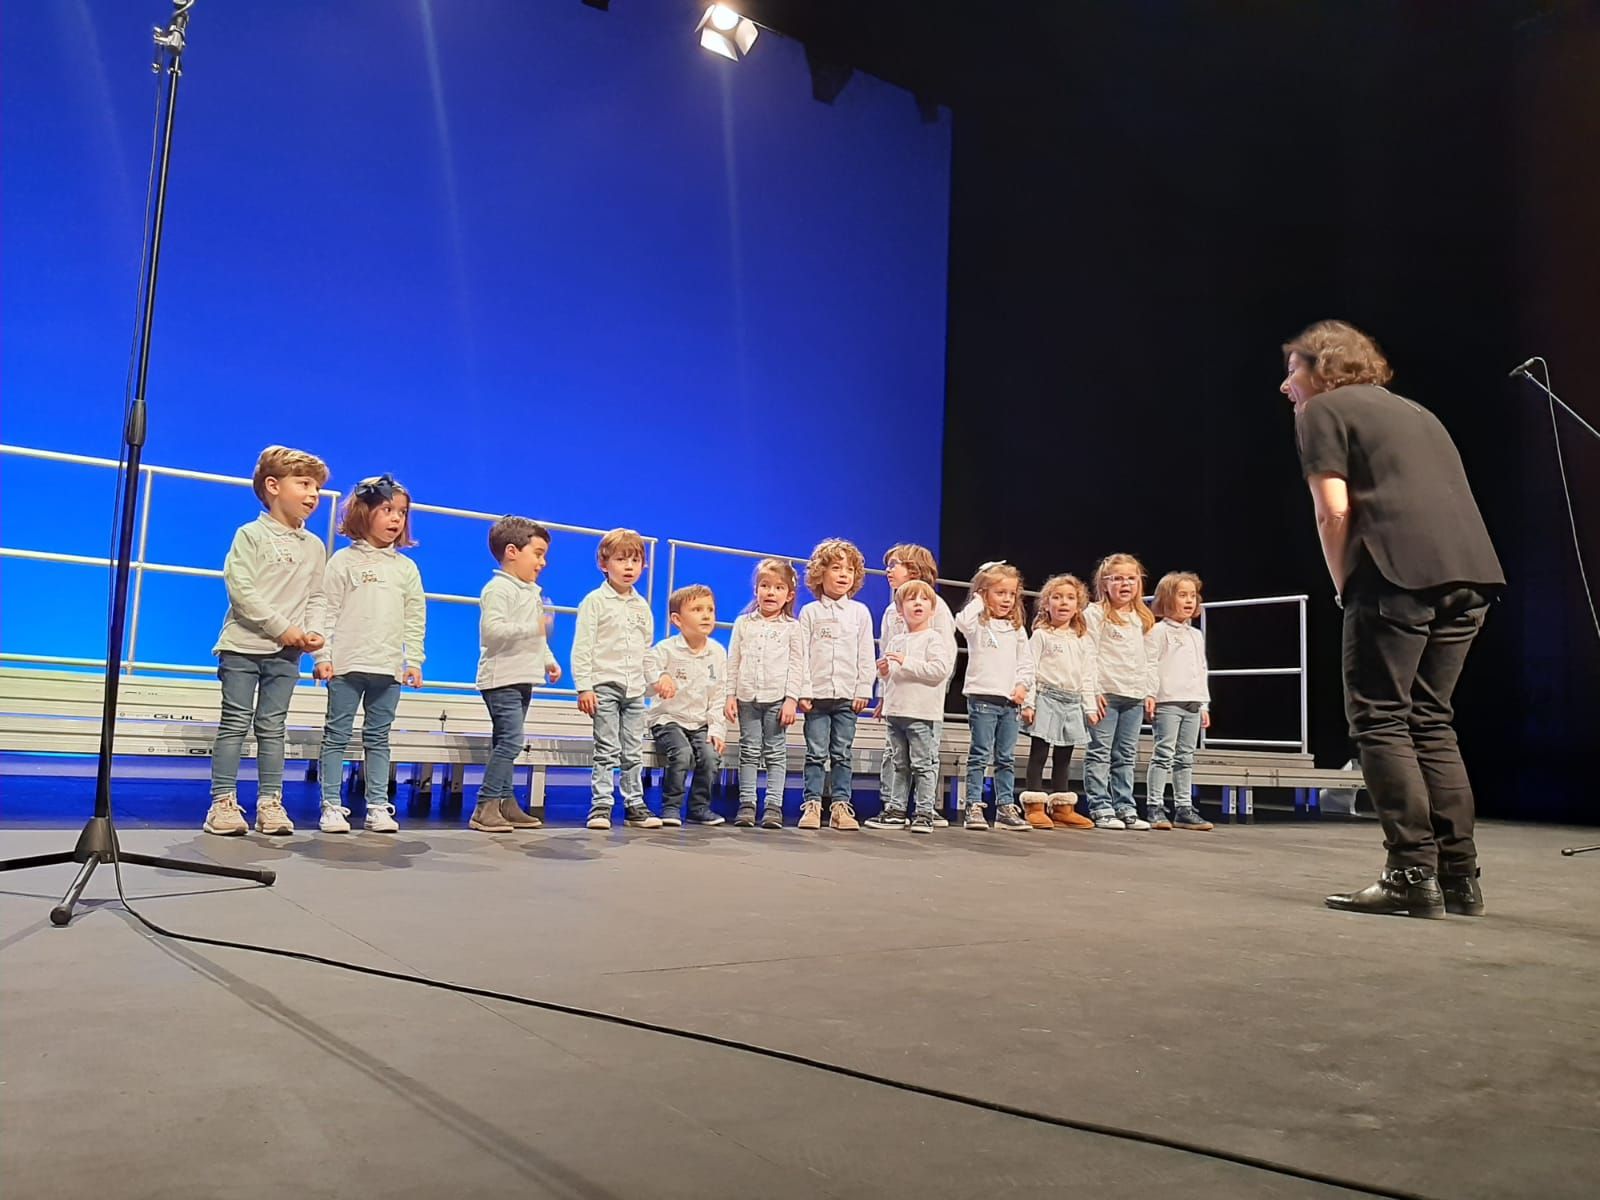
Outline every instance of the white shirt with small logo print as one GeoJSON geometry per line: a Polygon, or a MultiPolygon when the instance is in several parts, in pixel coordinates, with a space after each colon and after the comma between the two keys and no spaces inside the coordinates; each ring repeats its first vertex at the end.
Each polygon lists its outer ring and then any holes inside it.
{"type": "Polygon", "coordinates": [[[391,547],[381,549],[359,540],[336,552],[328,561],[322,581],[325,601],[326,646],[315,654],[317,664],[331,663],[335,677],[357,672],[392,676],[399,681],[406,666],[419,667],[424,660],[425,600],[419,571],[414,562],[391,547]]]}
{"type": "Polygon", "coordinates": [[[867,700],[871,697],[876,676],[871,613],[862,603],[850,598],[832,599],[820,597],[802,607],[799,620],[806,659],[806,676],[801,695],[803,699],[867,700]]]}
{"type": "Polygon", "coordinates": [[[593,691],[600,684],[619,684],[628,698],[642,696],[646,690],[645,656],[653,641],[653,618],[648,603],[635,588],[621,594],[607,582],[586,596],[579,606],[572,655],[573,684],[579,692],[593,691]]]}
{"type": "Polygon", "coordinates": [[[1121,614],[1121,625],[1109,617],[1101,604],[1095,603],[1084,612],[1089,634],[1094,641],[1098,673],[1098,692],[1102,695],[1116,695],[1140,700],[1157,695],[1157,666],[1145,637],[1145,630],[1137,611],[1131,610],[1121,614]]]}
{"type": "Polygon", "coordinates": [[[728,647],[730,693],[741,701],[766,704],[789,699],[799,700],[805,676],[805,663],[800,627],[796,618],[782,614],[768,619],[756,611],[742,614],[735,622],[728,647]]]}
{"type": "Polygon", "coordinates": [[[705,728],[710,737],[726,740],[725,707],[728,695],[728,654],[720,644],[708,639],[699,651],[691,650],[680,634],[660,642],[648,652],[645,671],[652,686],[664,675],[674,680],[675,688],[672,698],[655,697],[650,708],[649,724],[653,727],[670,721],[689,731],[705,728]]]}
{"type": "Polygon", "coordinates": [[[306,633],[324,633],[323,573],[327,557],[324,542],[303,527],[289,528],[265,513],[237,530],[222,569],[230,606],[212,654],[227,652],[256,655],[276,653],[284,648],[277,639],[291,627],[299,626],[306,633]]]}

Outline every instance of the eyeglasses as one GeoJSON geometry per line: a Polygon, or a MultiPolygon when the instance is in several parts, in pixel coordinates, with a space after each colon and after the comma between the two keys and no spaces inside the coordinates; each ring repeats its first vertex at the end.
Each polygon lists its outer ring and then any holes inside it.
{"type": "Polygon", "coordinates": [[[1121,575],[1111,575],[1104,578],[1106,582],[1112,584],[1137,584],[1139,580],[1137,576],[1121,575]]]}

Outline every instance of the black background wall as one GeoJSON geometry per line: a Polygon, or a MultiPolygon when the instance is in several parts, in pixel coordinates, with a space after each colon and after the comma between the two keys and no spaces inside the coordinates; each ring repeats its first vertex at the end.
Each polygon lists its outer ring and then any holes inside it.
{"type": "MultiPolygon", "coordinates": [[[[1280,395],[1281,343],[1313,319],[1344,317],[1378,336],[1396,369],[1395,389],[1435,409],[1455,436],[1513,585],[1485,631],[1458,696],[1458,729],[1487,814],[1593,820],[1596,773],[1578,770],[1600,728],[1600,650],[1577,571],[1545,404],[1507,369],[1534,352],[1550,358],[1558,393],[1593,419],[1600,416],[1600,386],[1587,364],[1600,312],[1600,24],[1587,6],[1330,5],[1173,7],[1159,20],[1152,6],[1048,7],[1034,17],[1024,70],[997,70],[956,104],[943,533],[944,573],[963,574],[983,558],[1008,557],[1034,582],[1056,569],[1086,573],[1107,550],[1132,550],[1151,570],[1198,569],[1214,598],[1310,592],[1313,748],[1326,766],[1348,757],[1338,682],[1338,621],[1295,455],[1291,411],[1280,395]]],[[[1214,616],[1213,665],[1236,667],[1291,663],[1295,631],[1278,617],[1214,616]]],[[[1222,682],[1217,721],[1244,736],[1295,736],[1291,685],[1222,682]]],[[[1593,570],[1600,571],[1600,448],[1563,424],[1581,536],[1593,570]]]]}

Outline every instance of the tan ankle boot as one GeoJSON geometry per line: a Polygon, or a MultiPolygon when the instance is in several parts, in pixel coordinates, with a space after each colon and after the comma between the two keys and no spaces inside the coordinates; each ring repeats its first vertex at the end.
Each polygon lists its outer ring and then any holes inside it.
{"type": "Polygon", "coordinates": [[[1031,828],[1043,830],[1053,829],[1054,825],[1048,812],[1048,797],[1044,792],[1023,791],[1018,798],[1023,809],[1026,822],[1031,828]]]}
{"type": "Polygon", "coordinates": [[[1077,795],[1071,792],[1052,793],[1048,798],[1050,818],[1055,826],[1063,828],[1089,829],[1094,827],[1094,821],[1076,812],[1077,795]]]}
{"type": "Polygon", "coordinates": [[[491,799],[477,803],[468,823],[470,829],[478,831],[496,833],[511,832],[513,827],[500,813],[498,801],[491,799]]]}
{"type": "Polygon", "coordinates": [[[505,822],[515,828],[530,829],[542,827],[542,821],[521,809],[516,799],[512,797],[505,797],[498,802],[498,812],[505,822]]]}

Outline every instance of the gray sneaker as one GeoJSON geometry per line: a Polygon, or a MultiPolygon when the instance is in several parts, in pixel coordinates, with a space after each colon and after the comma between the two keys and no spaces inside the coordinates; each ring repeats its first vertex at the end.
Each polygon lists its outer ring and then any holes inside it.
{"type": "Polygon", "coordinates": [[[741,804],[736,811],[734,826],[741,828],[750,828],[756,825],[756,809],[753,804],[747,805],[741,804]]]}
{"type": "Polygon", "coordinates": [[[1019,831],[1026,832],[1031,831],[1032,827],[1022,815],[1015,804],[1008,804],[999,806],[995,823],[996,828],[1008,831],[1019,831]]]}
{"type": "Polygon", "coordinates": [[[989,827],[982,805],[976,804],[969,804],[966,808],[964,823],[964,828],[971,830],[980,830],[987,831],[989,827]]]}
{"type": "Polygon", "coordinates": [[[628,827],[651,829],[662,828],[663,821],[650,812],[646,807],[640,805],[636,807],[629,807],[626,811],[625,823],[628,827]]]}
{"type": "Polygon", "coordinates": [[[912,817],[909,826],[909,831],[914,834],[931,834],[934,829],[933,817],[931,813],[921,812],[912,817]]]}
{"type": "Polygon", "coordinates": [[[783,829],[783,813],[781,805],[768,802],[763,811],[760,822],[760,827],[764,829],[783,829]]]}

